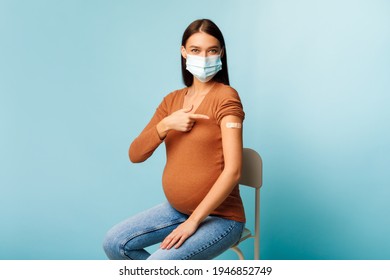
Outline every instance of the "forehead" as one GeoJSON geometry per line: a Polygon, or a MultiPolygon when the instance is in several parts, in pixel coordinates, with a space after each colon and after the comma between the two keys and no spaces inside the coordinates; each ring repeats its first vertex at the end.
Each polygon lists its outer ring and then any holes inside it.
{"type": "Polygon", "coordinates": [[[215,37],[203,32],[197,32],[190,36],[187,41],[185,47],[194,46],[203,47],[201,48],[206,48],[214,46],[216,46],[220,47],[220,43],[218,39],[216,38],[215,37]]]}

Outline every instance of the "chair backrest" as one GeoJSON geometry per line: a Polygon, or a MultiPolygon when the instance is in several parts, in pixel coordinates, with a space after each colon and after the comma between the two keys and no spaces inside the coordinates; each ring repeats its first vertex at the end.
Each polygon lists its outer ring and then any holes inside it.
{"type": "Polygon", "coordinates": [[[260,156],[257,152],[252,149],[248,148],[244,148],[243,151],[242,167],[241,176],[239,182],[240,185],[244,185],[252,187],[259,189],[262,185],[262,160],[260,156]]]}

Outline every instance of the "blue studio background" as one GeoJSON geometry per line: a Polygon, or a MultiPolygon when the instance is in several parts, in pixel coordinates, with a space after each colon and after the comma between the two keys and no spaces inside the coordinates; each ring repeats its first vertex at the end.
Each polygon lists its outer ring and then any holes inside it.
{"type": "MultiPolygon", "coordinates": [[[[163,201],[161,178],[166,153],[162,146],[146,163],[136,165],[129,162],[127,152],[129,144],[149,120],[163,96],[175,89],[183,87],[180,74],[180,45],[182,33],[189,23],[198,18],[211,18],[222,29],[226,40],[231,84],[240,93],[246,112],[244,144],[260,152],[264,161],[264,183],[261,200],[261,258],[266,259],[390,259],[390,181],[389,177],[390,69],[390,1],[381,0],[297,0],[177,1],[144,1],[138,0],[98,1],[0,0],[0,259],[105,259],[101,244],[105,233],[114,223],[163,201]]],[[[252,195],[244,189],[243,196],[246,203],[248,220],[253,218],[252,195]]],[[[249,240],[242,248],[247,257],[254,257],[249,240]]],[[[221,259],[236,259],[234,252],[226,252],[221,259]]]]}

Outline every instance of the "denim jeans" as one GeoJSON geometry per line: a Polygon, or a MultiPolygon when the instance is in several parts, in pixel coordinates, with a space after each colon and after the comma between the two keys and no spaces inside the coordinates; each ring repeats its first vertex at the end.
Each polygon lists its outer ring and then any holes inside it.
{"type": "Polygon", "coordinates": [[[177,211],[170,204],[166,202],[148,210],[127,219],[113,227],[107,234],[103,244],[105,252],[109,259],[142,260],[150,259],[159,260],[202,260],[214,258],[238,242],[244,227],[244,223],[239,222],[215,216],[209,216],[201,223],[196,232],[185,241],[179,248],[164,249],[159,249],[150,255],[144,248],[162,242],[174,229],[188,218],[188,216],[177,211]]]}

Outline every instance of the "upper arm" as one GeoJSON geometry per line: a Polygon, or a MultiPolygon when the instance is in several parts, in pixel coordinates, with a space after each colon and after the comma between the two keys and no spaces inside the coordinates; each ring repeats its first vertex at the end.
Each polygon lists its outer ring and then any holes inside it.
{"type": "Polygon", "coordinates": [[[242,118],[233,115],[229,115],[222,118],[220,125],[221,129],[222,140],[223,152],[225,165],[224,169],[231,172],[235,173],[238,177],[240,176],[242,161],[242,151],[243,147],[242,134],[242,118]],[[241,125],[227,125],[228,123],[239,124],[241,125]]]}

